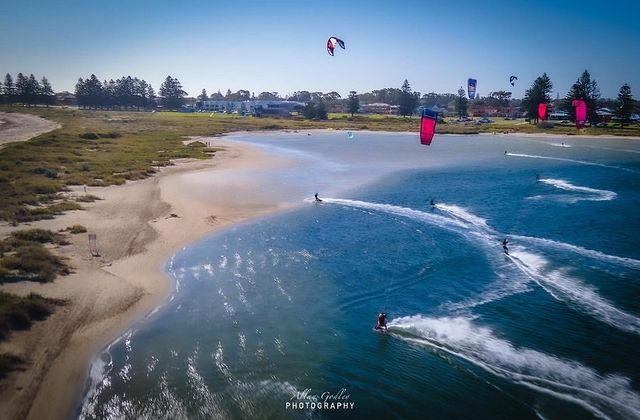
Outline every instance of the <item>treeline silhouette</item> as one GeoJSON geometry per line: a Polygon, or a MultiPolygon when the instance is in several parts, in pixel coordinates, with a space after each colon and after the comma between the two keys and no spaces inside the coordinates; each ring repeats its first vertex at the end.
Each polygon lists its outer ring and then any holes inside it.
{"type": "Polygon", "coordinates": [[[18,73],[15,79],[8,72],[3,81],[0,81],[0,102],[8,104],[19,104],[31,106],[34,105],[52,105],[55,101],[55,95],[51,85],[45,76],[39,82],[33,74],[28,77],[22,73],[18,73]]]}
{"type": "Polygon", "coordinates": [[[83,108],[134,109],[156,108],[156,94],[151,84],[142,79],[136,77],[124,76],[115,80],[101,82],[93,73],[88,79],[79,78],[75,88],[75,93],[77,104],[83,108]]]}

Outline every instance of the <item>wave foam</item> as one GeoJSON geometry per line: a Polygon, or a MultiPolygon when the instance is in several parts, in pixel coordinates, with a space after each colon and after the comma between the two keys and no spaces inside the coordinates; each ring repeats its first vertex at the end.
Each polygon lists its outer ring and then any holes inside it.
{"type": "Polygon", "coordinates": [[[393,336],[439,349],[463,359],[491,373],[538,391],[546,393],[580,405],[595,415],[606,418],[610,416],[633,417],[640,417],[640,397],[633,389],[629,378],[616,374],[602,375],[593,369],[571,360],[566,360],[528,348],[518,348],[508,341],[495,336],[490,328],[475,325],[470,319],[462,317],[448,318],[450,317],[432,318],[416,315],[392,320],[389,324],[389,330],[393,336]]]}
{"type": "Polygon", "coordinates": [[[580,196],[575,196],[574,200],[577,201],[585,200],[590,201],[607,201],[615,199],[617,195],[614,191],[602,190],[593,188],[574,185],[568,181],[559,179],[546,178],[548,179],[540,179],[539,181],[546,184],[565,191],[574,192],[584,194],[580,196]]]}
{"type": "Polygon", "coordinates": [[[601,163],[586,161],[564,158],[537,155],[533,155],[507,152],[506,156],[520,157],[527,158],[549,160],[559,161],[566,162],[582,164],[582,165],[595,166],[621,170],[629,172],[637,173],[638,171],[632,169],[619,166],[603,164],[601,163]]]}

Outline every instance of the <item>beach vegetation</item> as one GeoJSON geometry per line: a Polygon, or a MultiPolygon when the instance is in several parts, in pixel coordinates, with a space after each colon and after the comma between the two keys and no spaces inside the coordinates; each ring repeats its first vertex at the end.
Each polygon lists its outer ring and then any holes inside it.
{"type": "Polygon", "coordinates": [[[101,198],[97,196],[90,194],[84,194],[86,195],[79,196],[75,198],[75,201],[78,202],[92,202],[96,201],[101,200],[101,198]]]}
{"type": "Polygon", "coordinates": [[[71,272],[63,259],[51,253],[44,245],[48,244],[57,245],[66,245],[70,243],[63,234],[41,229],[26,229],[12,232],[9,236],[0,241],[0,283],[27,280],[42,282],[48,282],[54,280],[57,275],[65,275],[71,272]]]}
{"type": "Polygon", "coordinates": [[[68,227],[64,230],[72,234],[76,234],[85,233],[87,232],[87,228],[82,225],[75,225],[68,227]]]}
{"type": "Polygon", "coordinates": [[[62,300],[46,298],[40,295],[33,293],[23,297],[3,292],[0,292],[0,341],[7,339],[12,330],[22,330],[29,329],[34,321],[42,321],[52,314],[56,306],[62,305],[66,302],[62,300]]]}
{"type": "Polygon", "coordinates": [[[10,353],[4,353],[0,355],[0,379],[3,379],[11,372],[17,369],[26,362],[23,359],[17,356],[10,353]]]}
{"type": "Polygon", "coordinates": [[[32,228],[34,229],[28,229],[15,231],[11,233],[10,238],[13,238],[14,241],[29,242],[36,242],[42,244],[49,243],[54,244],[63,245],[67,244],[64,236],[46,229],[32,228]]]}

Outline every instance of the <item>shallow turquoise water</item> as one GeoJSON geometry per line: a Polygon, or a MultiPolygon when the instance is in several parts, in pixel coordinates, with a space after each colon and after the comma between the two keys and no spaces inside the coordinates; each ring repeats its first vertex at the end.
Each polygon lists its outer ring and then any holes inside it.
{"type": "Polygon", "coordinates": [[[304,418],[308,417],[409,418],[640,418],[640,217],[640,141],[500,137],[494,136],[438,137],[430,149],[419,145],[415,136],[360,133],[348,141],[344,133],[233,136],[232,140],[256,142],[267,149],[297,157],[304,164],[266,175],[279,185],[291,185],[284,199],[301,204],[294,210],[230,228],[180,251],[166,266],[176,285],[172,299],[112,346],[92,368],[93,381],[79,414],[83,418],[304,418]],[[354,403],[351,409],[316,409],[325,392],[345,398],[326,402],[354,403]],[[389,334],[375,333],[372,328],[377,312],[384,310],[390,314],[389,334]],[[325,199],[322,204],[301,200],[317,191],[325,199]],[[503,255],[501,241],[508,237],[510,256],[503,255]],[[287,402],[309,403],[303,409],[287,407],[287,402]]]}

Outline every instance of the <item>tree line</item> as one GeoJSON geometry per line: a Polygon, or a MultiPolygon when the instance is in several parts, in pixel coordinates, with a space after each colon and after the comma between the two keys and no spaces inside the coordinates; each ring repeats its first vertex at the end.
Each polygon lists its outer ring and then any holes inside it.
{"type": "Polygon", "coordinates": [[[16,104],[20,104],[29,106],[38,105],[52,105],[55,101],[55,94],[51,85],[46,77],[42,77],[40,81],[32,74],[28,77],[22,73],[18,73],[15,79],[7,72],[3,81],[0,81],[0,102],[11,105],[16,104]]]}
{"type": "MultiPolygon", "coordinates": [[[[575,111],[572,105],[573,99],[584,99],[588,108],[588,119],[592,124],[600,121],[596,109],[605,106],[613,109],[618,119],[624,124],[629,122],[631,116],[638,108],[638,103],[633,98],[628,83],[622,86],[616,99],[601,99],[598,85],[586,69],[572,86],[565,98],[552,100],[551,95],[553,84],[546,73],[537,78],[526,92],[522,100],[512,98],[512,93],[507,91],[490,92],[487,96],[469,101],[462,86],[457,94],[432,92],[422,95],[412,89],[406,79],[400,88],[385,88],[359,94],[352,90],[346,99],[335,91],[323,92],[298,91],[283,97],[277,92],[262,92],[257,95],[243,88],[233,93],[229,88],[224,95],[219,91],[209,96],[204,88],[196,99],[202,101],[206,100],[235,101],[267,100],[288,100],[302,102],[307,104],[302,113],[309,118],[325,119],[328,112],[340,112],[357,113],[361,103],[384,103],[398,107],[398,115],[412,116],[419,106],[428,107],[454,108],[459,117],[467,116],[468,110],[481,107],[510,108],[519,107],[530,121],[537,122],[537,108],[539,103],[549,103],[569,113],[571,119],[575,121],[575,111]]],[[[85,108],[120,109],[152,109],[159,104],[166,109],[177,110],[184,104],[187,95],[177,77],[167,76],[163,81],[157,95],[151,84],[140,78],[129,76],[101,81],[93,74],[85,79],[79,78],[74,90],[78,105],[85,108]]],[[[55,94],[46,76],[39,80],[32,74],[28,77],[20,72],[15,79],[8,73],[0,84],[1,103],[31,105],[51,105],[55,103],[55,94]]]]}
{"type": "Polygon", "coordinates": [[[546,73],[535,79],[532,85],[525,93],[522,103],[522,109],[525,113],[528,120],[538,123],[538,105],[542,103],[553,104],[570,115],[570,120],[575,121],[575,109],[572,104],[575,99],[583,99],[587,105],[587,119],[592,125],[600,122],[600,117],[597,113],[598,108],[607,105],[613,108],[614,114],[620,122],[622,127],[630,122],[633,112],[638,109],[638,104],[633,98],[630,86],[626,83],[621,86],[616,100],[602,100],[598,84],[586,69],[571,87],[565,98],[552,101],[551,94],[553,84],[546,73]]]}

